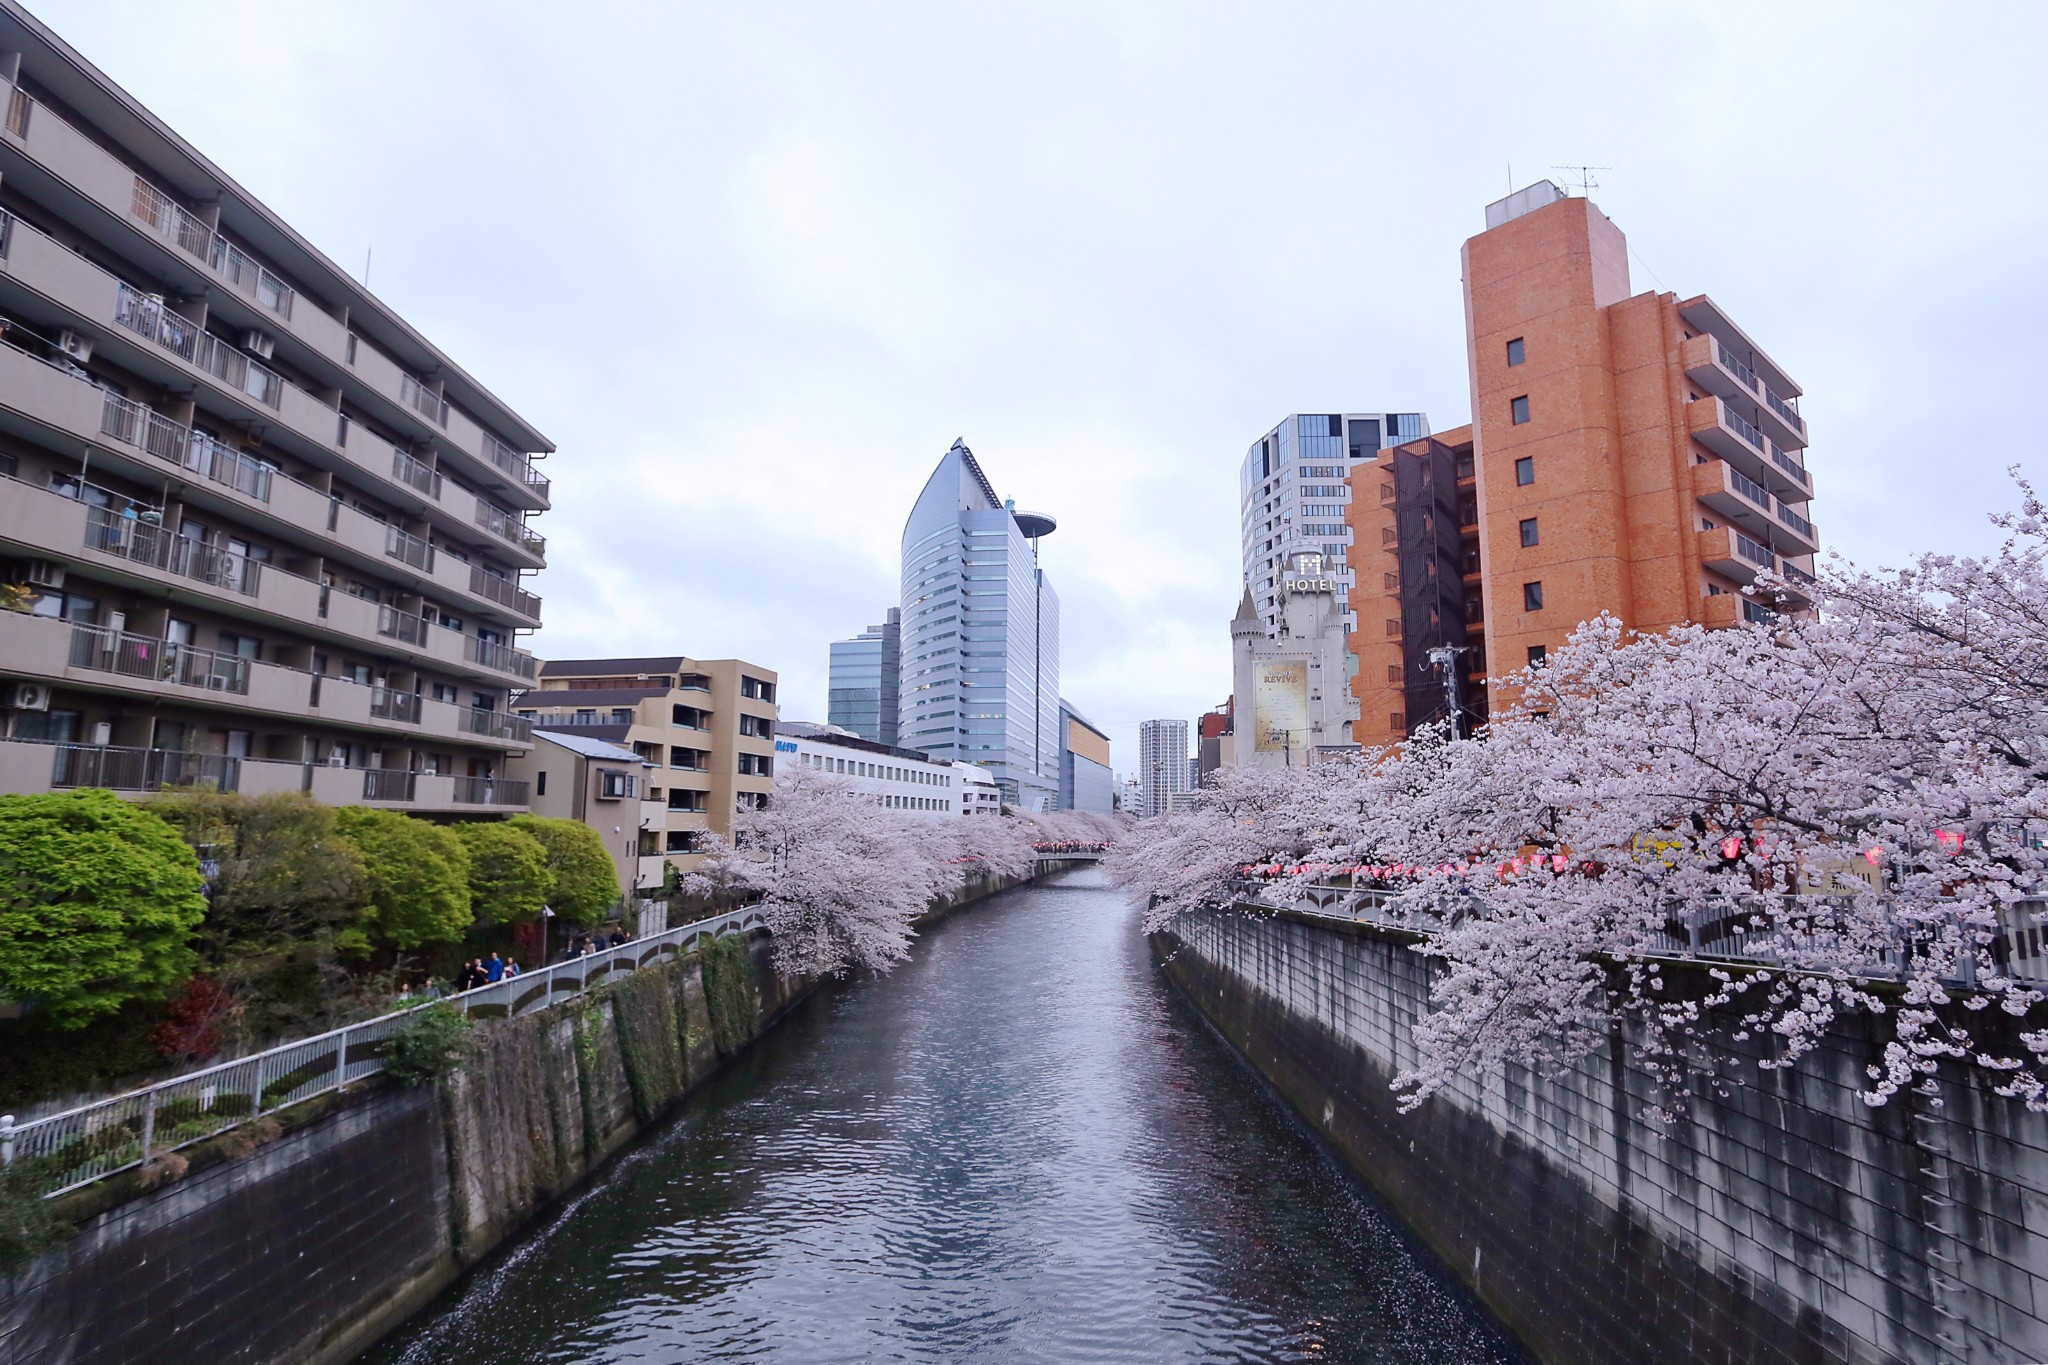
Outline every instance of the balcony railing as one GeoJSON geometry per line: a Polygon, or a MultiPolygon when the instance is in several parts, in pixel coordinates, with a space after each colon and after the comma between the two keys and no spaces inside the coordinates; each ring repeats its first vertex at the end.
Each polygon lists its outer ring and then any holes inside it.
{"type": "Polygon", "coordinates": [[[530,618],[539,619],[541,602],[536,595],[519,588],[514,580],[489,573],[482,566],[472,564],[470,576],[470,589],[473,594],[485,597],[530,618]]]}
{"type": "Polygon", "coordinates": [[[1817,583],[1815,575],[1788,562],[1781,566],[1782,571],[1788,580],[1811,587],[1817,583]]]}
{"type": "Polygon", "coordinates": [[[1810,521],[1779,502],[1776,506],[1777,516],[1784,524],[1798,532],[1806,539],[1810,541],[1814,539],[1814,527],[1810,521]]]}
{"type": "Polygon", "coordinates": [[[138,176],[134,182],[130,211],[132,216],[162,237],[201,261],[208,259],[214,234],[213,230],[156,186],[138,176]]]}
{"type": "Polygon", "coordinates": [[[438,425],[446,427],[448,404],[442,396],[430,390],[418,379],[409,374],[403,374],[401,381],[401,400],[438,425]]]}
{"type": "Polygon", "coordinates": [[[157,524],[115,514],[104,508],[89,508],[84,543],[86,548],[113,554],[180,576],[254,597],[260,588],[261,563],[187,537],[174,534],[157,524]]]}
{"type": "Polygon", "coordinates": [[[634,723],[634,712],[632,708],[608,708],[601,711],[590,708],[561,708],[523,711],[519,718],[528,722],[529,727],[548,730],[599,727],[627,727],[634,723]]]}
{"type": "Polygon", "coordinates": [[[105,435],[141,449],[154,456],[180,466],[187,465],[187,429],[145,406],[106,391],[103,400],[101,433],[105,435]]]}
{"type": "Polygon", "coordinates": [[[101,627],[75,625],[71,637],[70,666],[208,690],[246,694],[249,689],[249,660],[178,643],[101,627]]]}
{"type": "Polygon", "coordinates": [[[240,760],[230,756],[197,754],[166,750],[65,744],[56,746],[51,786],[59,788],[95,787],[128,791],[154,791],[168,788],[208,786],[224,792],[238,789],[240,760]]]}
{"type": "Polygon", "coordinates": [[[280,408],[284,383],[280,376],[210,333],[200,333],[195,363],[230,386],[271,408],[280,408]]]}
{"type": "Polygon", "coordinates": [[[1806,433],[1802,417],[1789,404],[1772,390],[1765,386],[1762,393],[1767,406],[1789,426],[1803,437],[1806,433]]]}
{"type": "Polygon", "coordinates": [[[1739,532],[1734,532],[1733,536],[1735,553],[1743,559],[1764,568],[1775,568],[1777,563],[1776,556],[1769,548],[1753,540],[1739,532]]]}
{"type": "Polygon", "coordinates": [[[533,725],[526,718],[490,708],[470,707],[463,712],[460,724],[463,731],[487,738],[523,742],[530,741],[533,725]]]}
{"type": "Polygon", "coordinates": [[[547,497],[550,486],[549,480],[535,469],[529,457],[516,451],[494,436],[484,432],[482,439],[485,456],[490,463],[508,475],[519,480],[523,485],[543,498],[547,497]]]}
{"type": "Polygon", "coordinates": [[[467,660],[492,668],[511,673],[529,680],[535,676],[536,666],[533,656],[519,652],[504,644],[485,640],[475,636],[465,636],[465,649],[467,660]]]}
{"type": "Polygon", "coordinates": [[[8,132],[25,139],[29,130],[33,101],[18,86],[11,91],[4,125],[8,132]]]}
{"type": "Polygon", "coordinates": [[[276,466],[229,446],[200,431],[193,430],[188,437],[188,466],[213,481],[234,489],[261,502],[269,502],[276,466]]]}
{"type": "Polygon", "coordinates": [[[117,282],[116,323],[156,342],[163,348],[188,361],[193,360],[202,329],[198,323],[169,309],[161,297],[143,292],[124,282],[117,282]]]}
{"type": "Polygon", "coordinates": [[[210,261],[216,272],[246,295],[287,320],[291,317],[295,293],[288,285],[246,253],[216,233],[211,244],[210,261]]]}
{"type": "Polygon", "coordinates": [[[373,688],[369,710],[373,718],[403,723],[416,724],[420,721],[421,707],[420,698],[415,694],[394,689],[380,687],[373,688]]]}
{"type": "Polygon", "coordinates": [[[426,644],[428,624],[424,618],[388,605],[379,605],[378,634],[421,648],[426,644]]]}
{"type": "Polygon", "coordinates": [[[454,781],[454,799],[460,803],[486,805],[526,805],[528,801],[528,782],[521,780],[474,776],[455,776],[454,781]]]}
{"type": "Polygon", "coordinates": [[[1761,431],[1754,425],[1735,412],[1724,402],[1721,406],[1721,414],[1725,424],[1761,453],[1768,447],[1761,431]]]}
{"type": "Polygon", "coordinates": [[[1810,488],[1810,480],[1808,472],[1800,461],[1796,459],[1772,442],[1769,447],[1770,457],[1775,465],[1796,481],[1801,487],[1810,488]]]}
{"type": "Polygon", "coordinates": [[[1742,497],[1768,511],[1773,506],[1773,500],[1768,490],[1733,467],[1723,462],[1731,485],[1742,497]]]}
{"type": "Polygon", "coordinates": [[[364,769],[363,799],[367,801],[396,801],[409,802],[415,800],[417,774],[411,771],[390,769],[364,769]]]}
{"type": "Polygon", "coordinates": [[[444,480],[437,471],[402,452],[394,449],[393,475],[395,479],[428,497],[436,500],[440,498],[444,480]]]}
{"type": "Polygon", "coordinates": [[[386,532],[386,554],[424,572],[432,572],[434,561],[434,551],[429,542],[393,526],[388,526],[386,532]]]}
{"type": "Polygon", "coordinates": [[[1750,366],[1740,361],[1725,343],[1720,343],[1718,347],[1720,361],[1724,368],[1729,369],[1743,385],[1754,393],[1760,393],[1764,390],[1760,378],[1750,366]]]}
{"type": "Polygon", "coordinates": [[[475,517],[477,524],[499,538],[539,557],[544,553],[545,539],[528,528],[520,517],[479,497],[475,517]]]}

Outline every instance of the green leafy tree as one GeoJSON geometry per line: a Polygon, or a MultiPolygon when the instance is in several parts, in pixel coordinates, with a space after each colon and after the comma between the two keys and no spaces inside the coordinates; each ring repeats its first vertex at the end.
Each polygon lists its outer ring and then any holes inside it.
{"type": "Polygon", "coordinates": [[[348,806],[336,812],[337,827],[353,844],[362,861],[368,881],[368,905],[359,929],[345,936],[350,946],[367,946],[372,942],[407,951],[430,942],[458,941],[473,920],[469,886],[469,854],[463,841],[453,830],[388,810],[348,806]]]}
{"type": "Polygon", "coordinates": [[[102,790],[79,790],[65,793],[0,796],[0,996],[37,1003],[60,1026],[74,1028],[115,1012],[129,1000],[161,998],[190,975],[196,960],[190,941],[208,911],[197,858],[170,825],[153,813],[102,790]]]}
{"type": "Polygon", "coordinates": [[[539,916],[552,888],[553,879],[547,850],[533,834],[506,822],[468,822],[453,827],[468,851],[470,863],[468,882],[472,908],[478,921],[493,923],[528,921],[539,916]]]}
{"type": "Polygon", "coordinates": [[[533,836],[546,851],[550,880],[546,902],[566,923],[588,925],[600,922],[622,895],[615,865],[598,833],[583,823],[567,819],[520,814],[506,823],[533,836]]]}
{"type": "Polygon", "coordinates": [[[159,798],[147,807],[170,822],[213,868],[209,915],[201,935],[200,948],[212,964],[234,966],[250,958],[281,954],[327,956],[337,936],[361,919],[369,893],[369,876],[356,846],[341,833],[334,809],[297,793],[281,793],[252,797],[232,793],[197,791],[159,798]]]}

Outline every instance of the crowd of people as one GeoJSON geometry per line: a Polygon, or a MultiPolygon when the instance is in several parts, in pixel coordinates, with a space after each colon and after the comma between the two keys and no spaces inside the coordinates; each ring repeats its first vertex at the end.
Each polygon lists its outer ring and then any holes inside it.
{"type": "Polygon", "coordinates": [[[458,993],[521,975],[523,970],[516,958],[507,958],[494,951],[486,958],[473,958],[464,963],[456,975],[455,988],[458,993]]]}

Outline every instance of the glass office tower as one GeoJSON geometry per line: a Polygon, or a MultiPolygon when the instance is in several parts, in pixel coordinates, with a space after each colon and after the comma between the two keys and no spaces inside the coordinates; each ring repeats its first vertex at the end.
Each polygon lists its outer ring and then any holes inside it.
{"type": "Polygon", "coordinates": [[[1059,600],[1038,565],[1037,540],[1055,529],[1051,517],[1016,510],[998,497],[970,449],[957,439],[934,471],[906,522],[902,540],[902,596],[899,737],[901,745],[988,768],[1007,802],[1026,810],[1056,809],[1059,787],[1059,600]]]}
{"type": "Polygon", "coordinates": [[[884,623],[869,627],[858,636],[830,643],[828,683],[828,722],[874,743],[897,746],[899,733],[898,719],[901,645],[900,610],[889,608],[884,623]]]}

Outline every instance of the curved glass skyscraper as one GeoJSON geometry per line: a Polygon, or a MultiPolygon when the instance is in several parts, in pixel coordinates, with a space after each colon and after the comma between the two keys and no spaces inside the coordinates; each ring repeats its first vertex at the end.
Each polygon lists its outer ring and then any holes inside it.
{"type": "Polygon", "coordinates": [[[1059,784],[1059,617],[1057,596],[1038,565],[1037,538],[1051,532],[1052,518],[1017,511],[999,498],[968,446],[957,439],[925,485],[906,523],[902,540],[902,603],[899,727],[902,744],[939,757],[968,761],[989,768],[1010,803],[1028,811],[1056,808],[1059,784]]]}

